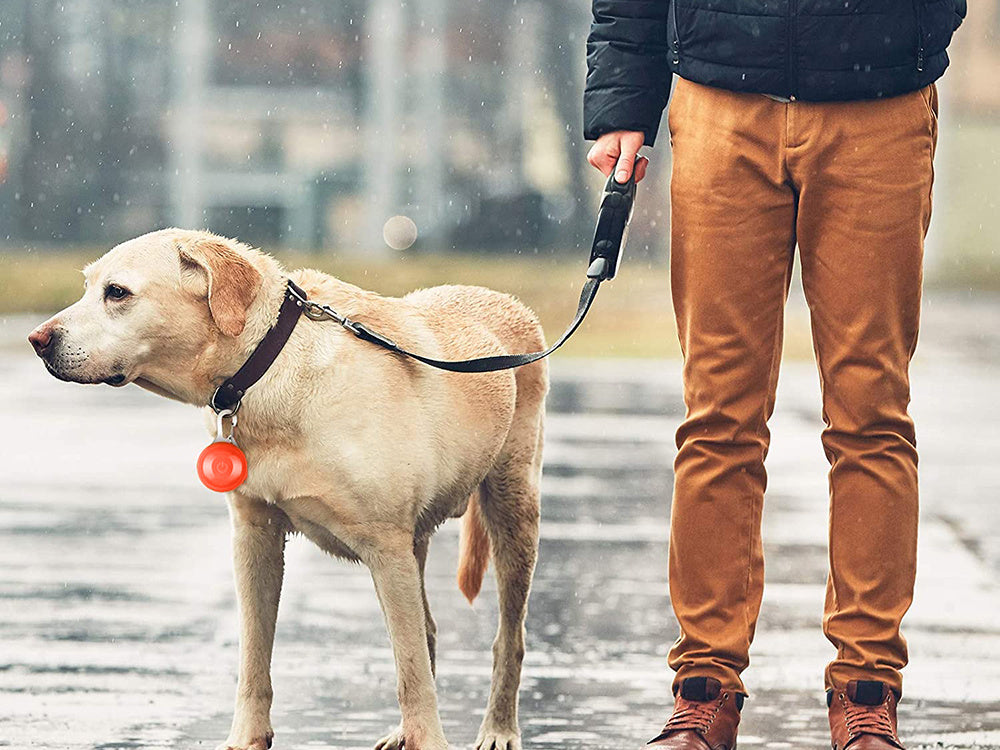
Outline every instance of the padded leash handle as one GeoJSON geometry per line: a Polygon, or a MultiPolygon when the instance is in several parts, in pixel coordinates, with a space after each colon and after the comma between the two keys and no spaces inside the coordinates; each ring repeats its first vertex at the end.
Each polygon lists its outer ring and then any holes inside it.
{"type": "Polygon", "coordinates": [[[622,184],[617,181],[613,171],[606,184],[598,215],[588,272],[588,277],[603,280],[613,279],[620,263],[620,257],[626,241],[635,201],[636,188],[634,163],[628,180],[622,184]]]}

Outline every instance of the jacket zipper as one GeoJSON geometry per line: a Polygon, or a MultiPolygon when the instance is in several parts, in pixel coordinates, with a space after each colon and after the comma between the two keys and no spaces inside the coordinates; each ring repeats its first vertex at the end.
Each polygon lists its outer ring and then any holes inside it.
{"type": "Polygon", "coordinates": [[[797,46],[796,41],[797,27],[796,23],[797,7],[797,0],[788,0],[788,53],[787,68],[789,91],[789,99],[795,100],[797,95],[797,46]]]}
{"type": "Polygon", "coordinates": [[[677,0],[671,0],[671,17],[673,25],[672,54],[672,64],[677,67],[677,71],[679,74],[680,52],[679,31],[676,12],[677,0]]]}
{"type": "Polygon", "coordinates": [[[924,43],[923,16],[923,6],[924,0],[913,0],[916,22],[918,40],[917,55],[917,61],[916,66],[918,71],[924,71],[925,54],[924,43]]]}

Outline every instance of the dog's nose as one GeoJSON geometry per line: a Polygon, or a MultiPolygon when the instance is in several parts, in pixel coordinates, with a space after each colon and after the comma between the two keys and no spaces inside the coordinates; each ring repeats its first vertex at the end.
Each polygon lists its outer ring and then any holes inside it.
{"type": "Polygon", "coordinates": [[[38,356],[44,357],[51,347],[55,338],[53,329],[45,324],[37,328],[29,335],[28,339],[38,356]]]}

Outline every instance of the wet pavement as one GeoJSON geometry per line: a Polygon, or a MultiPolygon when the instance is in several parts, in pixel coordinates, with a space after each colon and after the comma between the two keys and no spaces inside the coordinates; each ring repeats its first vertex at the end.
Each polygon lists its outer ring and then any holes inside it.
{"type": "MultiPolygon", "coordinates": [[[[34,320],[13,317],[0,324],[0,713],[0,746],[23,748],[212,748],[227,735],[236,671],[236,623],[225,502],[199,485],[192,466],[207,437],[197,411],[138,390],[72,386],[52,380],[21,342],[34,320]]],[[[555,358],[548,419],[541,552],[530,608],[521,713],[525,748],[639,748],[664,722],[670,705],[666,652],[677,633],[666,591],[666,546],[674,430],[682,414],[677,362],[583,362],[555,358]]],[[[904,623],[912,654],[900,713],[903,740],[911,747],[1000,747],[1000,407],[995,393],[1000,305],[995,300],[972,310],[962,299],[941,298],[925,307],[925,333],[914,369],[914,410],[921,450],[922,521],[916,602],[904,623]]],[[[740,746],[776,748],[828,748],[821,670],[833,652],[820,630],[826,567],[826,463],[821,451],[818,381],[812,363],[787,362],[783,368],[768,464],[770,480],[764,520],[767,567],[765,599],[752,656],[740,746]]],[[[290,541],[274,658],[276,748],[368,748],[398,721],[392,655],[369,576],[361,567],[330,559],[302,538],[290,541]]],[[[458,525],[449,521],[433,540],[428,567],[429,598],[439,626],[438,690],[445,730],[453,747],[471,747],[486,702],[496,607],[492,576],[472,609],[454,586],[458,525]]]]}

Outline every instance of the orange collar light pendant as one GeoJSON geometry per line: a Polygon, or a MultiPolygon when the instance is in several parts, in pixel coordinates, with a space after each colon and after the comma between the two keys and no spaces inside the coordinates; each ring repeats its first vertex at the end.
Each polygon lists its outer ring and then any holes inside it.
{"type": "Polygon", "coordinates": [[[217,432],[215,440],[200,453],[197,462],[197,471],[199,478],[207,488],[216,492],[228,492],[236,489],[246,480],[248,472],[247,460],[243,452],[235,443],[234,435],[237,419],[234,412],[228,409],[220,411],[217,415],[217,432]],[[228,437],[223,434],[223,421],[226,416],[231,417],[231,427],[228,437]]]}

